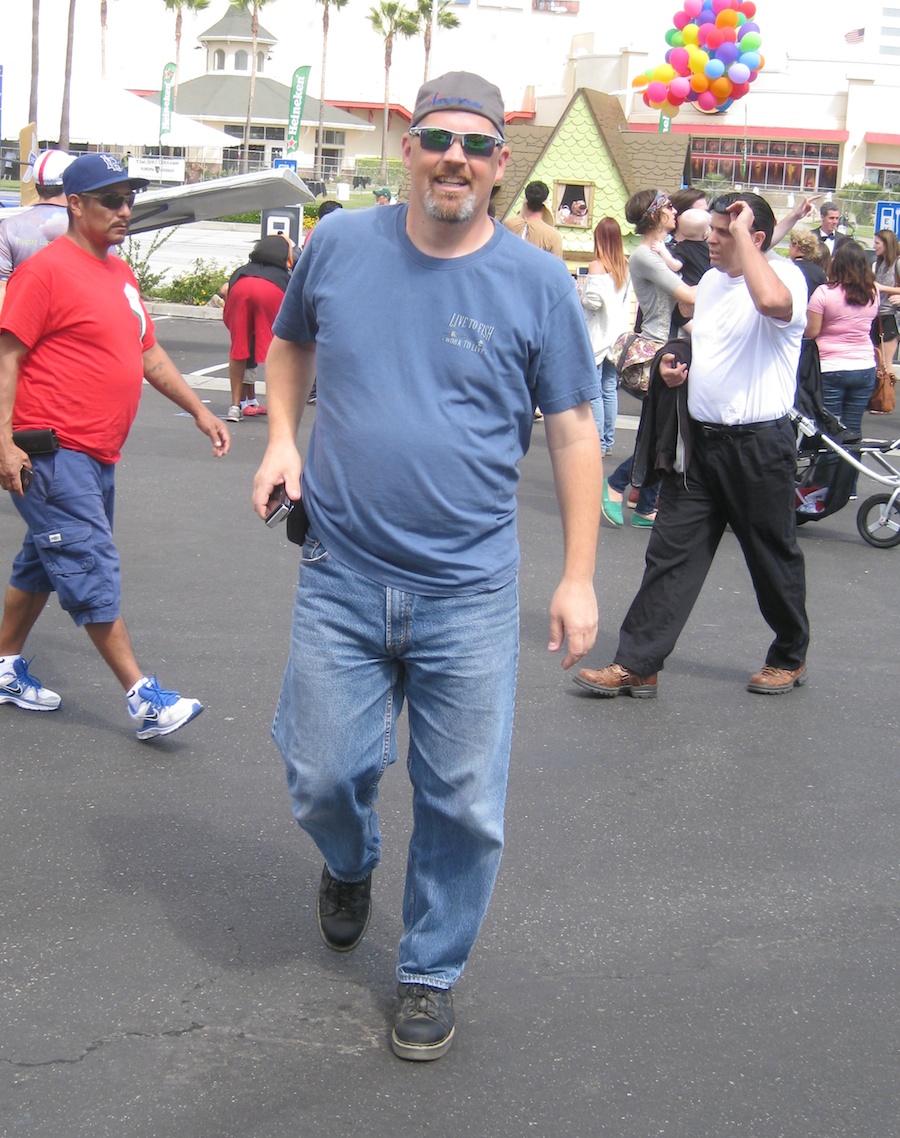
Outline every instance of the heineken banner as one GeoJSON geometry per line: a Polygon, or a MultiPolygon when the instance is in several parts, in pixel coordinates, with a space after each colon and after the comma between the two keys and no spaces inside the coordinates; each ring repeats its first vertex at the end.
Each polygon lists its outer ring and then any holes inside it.
{"type": "Polygon", "coordinates": [[[290,98],[286,148],[286,156],[290,157],[297,154],[299,150],[300,129],[303,113],[310,69],[308,65],[296,69],[293,76],[290,98]]]}
{"type": "Polygon", "coordinates": [[[171,132],[173,107],[173,90],[176,73],[175,63],[167,63],[164,67],[162,75],[162,85],[160,97],[160,121],[159,132],[160,138],[171,132]]]}

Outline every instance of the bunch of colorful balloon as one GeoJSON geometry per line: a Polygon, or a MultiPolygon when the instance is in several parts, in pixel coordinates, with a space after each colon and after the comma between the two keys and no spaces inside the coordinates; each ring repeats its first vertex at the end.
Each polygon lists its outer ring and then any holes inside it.
{"type": "Polygon", "coordinates": [[[669,118],[675,118],[684,102],[692,102],[703,112],[724,111],[736,100],[744,96],[764,65],[759,27],[753,20],[756,14],[756,4],[751,0],[684,0],[683,9],[674,14],[673,25],[664,38],[669,46],[664,63],[645,72],[633,80],[633,87],[644,88],[643,101],[669,118]]]}

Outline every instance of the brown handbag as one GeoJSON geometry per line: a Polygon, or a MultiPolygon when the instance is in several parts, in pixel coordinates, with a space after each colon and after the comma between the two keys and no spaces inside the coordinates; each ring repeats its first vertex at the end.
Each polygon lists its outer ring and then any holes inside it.
{"type": "Polygon", "coordinates": [[[896,398],[895,387],[897,379],[893,372],[879,365],[876,369],[876,383],[868,404],[868,410],[874,414],[890,414],[894,412],[896,404],[896,398]]]}
{"type": "MultiPolygon", "coordinates": [[[[879,363],[876,369],[876,382],[868,404],[869,412],[875,414],[890,414],[894,412],[896,404],[896,398],[895,387],[897,379],[890,367],[879,363]]],[[[883,359],[882,352],[883,337],[880,313],[876,318],[877,354],[877,359],[883,359]]]]}

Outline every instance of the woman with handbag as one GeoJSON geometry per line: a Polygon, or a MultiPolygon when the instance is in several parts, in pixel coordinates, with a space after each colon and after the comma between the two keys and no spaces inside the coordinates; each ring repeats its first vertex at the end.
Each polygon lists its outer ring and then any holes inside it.
{"type": "Polygon", "coordinates": [[[615,218],[603,217],[594,230],[594,255],[585,277],[581,278],[581,298],[601,385],[601,396],[590,402],[601,440],[602,455],[608,455],[613,447],[617,407],[617,375],[614,363],[607,357],[613,344],[624,328],[626,319],[625,304],[629,276],[620,227],[615,218]]]}
{"type": "Polygon", "coordinates": [[[874,276],[861,246],[848,238],[838,246],[831,264],[828,282],[815,290],[808,304],[806,338],[816,339],[820,358],[824,407],[856,435],[862,432],[862,418],[875,384],[875,361],[870,332],[878,307],[874,276]]]}
{"type": "MultiPolygon", "coordinates": [[[[628,374],[620,373],[627,389],[646,391],[653,354],[668,341],[673,309],[678,302],[693,303],[697,287],[685,285],[679,276],[665,265],[661,257],[651,249],[655,242],[664,240],[675,228],[676,212],[667,194],[663,191],[645,190],[633,195],[626,204],[625,216],[641,239],[641,244],[632,252],[629,263],[632,285],[643,316],[637,342],[629,346],[629,352],[646,346],[645,361],[639,365],[640,379],[634,388],[628,374]]],[[[608,522],[616,526],[623,526],[622,498],[631,478],[631,456],[603,483],[602,512],[608,522]]],[[[632,522],[636,526],[651,527],[655,519],[657,486],[642,486],[632,522]]]]}
{"type": "MultiPolygon", "coordinates": [[[[900,303],[900,243],[892,230],[882,229],[875,234],[873,243],[876,256],[874,268],[875,286],[878,292],[879,305],[878,314],[872,326],[872,338],[875,345],[879,372],[879,380],[884,379],[892,389],[896,379],[893,372],[893,364],[900,336],[897,320],[897,307],[900,303]]],[[[885,409],[879,406],[870,408],[877,413],[885,409]]]]}

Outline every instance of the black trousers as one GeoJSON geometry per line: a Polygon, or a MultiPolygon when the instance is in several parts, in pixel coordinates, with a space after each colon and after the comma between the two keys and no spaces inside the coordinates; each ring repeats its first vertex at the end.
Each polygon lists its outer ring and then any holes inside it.
{"type": "Polygon", "coordinates": [[[765,662],[779,668],[797,669],[805,662],[809,633],[805,602],[805,569],[803,555],[797,543],[794,504],[796,442],[788,420],[733,435],[711,437],[695,426],[692,461],[685,485],[682,474],[665,475],[661,486],[658,515],[649,539],[644,577],[622,625],[615,661],[642,676],[657,673],[672,650],[692,610],[727,524],[731,526],[743,551],[763,617],[775,634],[765,662]]]}

